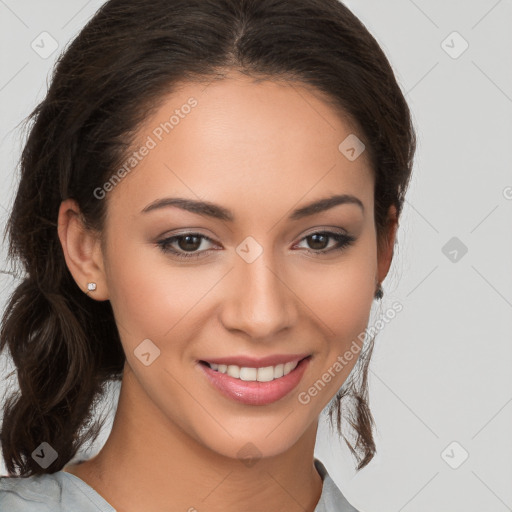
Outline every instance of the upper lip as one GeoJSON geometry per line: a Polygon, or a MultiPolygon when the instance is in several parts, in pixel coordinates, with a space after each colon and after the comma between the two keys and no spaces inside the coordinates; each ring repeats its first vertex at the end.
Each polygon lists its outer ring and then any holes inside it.
{"type": "Polygon", "coordinates": [[[240,367],[259,368],[274,366],[290,362],[298,362],[311,354],[279,354],[271,355],[261,358],[257,358],[243,355],[237,356],[201,359],[201,361],[209,363],[231,365],[235,365],[240,367]]]}

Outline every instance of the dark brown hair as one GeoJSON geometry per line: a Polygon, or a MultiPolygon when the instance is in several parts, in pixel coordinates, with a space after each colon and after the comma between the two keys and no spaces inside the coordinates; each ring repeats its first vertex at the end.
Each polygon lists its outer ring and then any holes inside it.
{"type": "MultiPolygon", "coordinates": [[[[102,426],[91,412],[110,382],[121,379],[125,358],[110,303],[92,300],[77,286],[66,265],[57,231],[58,209],[64,198],[76,199],[87,227],[102,232],[107,201],[98,200],[93,191],[103,185],[125,158],[144,119],[181,83],[222,79],[226,72],[234,69],[254,78],[283,79],[313,87],[328,97],[329,102],[358,126],[375,174],[375,221],[379,242],[385,238],[387,210],[393,204],[400,215],[410,176],[415,145],[415,136],[408,107],[386,56],[365,27],[339,0],[108,0],[58,59],[47,95],[26,120],[32,124],[20,160],[20,183],[6,230],[9,237],[9,256],[16,269],[21,263],[23,274],[4,311],[0,335],[0,352],[8,347],[17,371],[19,388],[6,399],[0,441],[8,473],[15,477],[61,470],[85,443],[96,438],[102,426]],[[30,455],[44,441],[55,449],[59,457],[45,470],[30,455]]],[[[376,451],[372,432],[373,420],[368,406],[366,381],[373,340],[361,356],[361,383],[346,382],[334,401],[339,431],[358,460],[358,470],[368,464],[376,451]],[[355,407],[349,418],[357,440],[353,445],[340,427],[341,401],[353,400],[355,407]]]]}

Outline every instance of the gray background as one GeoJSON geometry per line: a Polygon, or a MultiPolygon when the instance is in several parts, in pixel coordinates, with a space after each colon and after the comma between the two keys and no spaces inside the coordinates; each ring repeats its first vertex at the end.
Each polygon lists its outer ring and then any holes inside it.
{"type": "MultiPolygon", "coordinates": [[[[481,511],[496,512],[512,510],[512,342],[512,222],[512,53],[512,0],[441,1],[411,0],[353,0],[347,3],[375,36],[390,59],[413,112],[419,140],[413,179],[407,198],[398,237],[398,246],[391,272],[384,283],[385,296],[381,305],[376,305],[371,317],[376,320],[398,300],[404,309],[378,333],[370,375],[370,400],[376,424],[377,455],[366,468],[357,473],[348,450],[321,422],[316,453],[349,500],[363,512],[481,511]]],[[[98,0],[47,1],[0,0],[0,162],[0,216],[3,228],[16,183],[15,168],[23,137],[17,126],[45,94],[49,73],[56,57],[104,1],[98,0]],[[42,59],[30,45],[44,30],[50,33],[60,47],[51,56],[42,59]]],[[[0,276],[0,308],[5,302],[16,280],[3,272],[0,276]]],[[[6,359],[1,359],[3,376],[12,370],[6,359]]],[[[0,393],[15,380],[0,380],[0,393]]],[[[6,269],[5,250],[2,246],[0,269],[6,269]]],[[[109,430],[98,444],[87,453],[97,453],[109,430]]]]}

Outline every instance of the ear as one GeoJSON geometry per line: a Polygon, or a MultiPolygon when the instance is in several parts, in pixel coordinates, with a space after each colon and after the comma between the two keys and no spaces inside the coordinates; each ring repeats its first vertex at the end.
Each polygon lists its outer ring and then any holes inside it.
{"type": "Polygon", "coordinates": [[[394,246],[398,225],[397,212],[396,208],[393,204],[388,211],[386,230],[382,237],[379,239],[378,246],[378,268],[377,283],[381,283],[385,278],[389,270],[392,260],[394,250],[394,246]]]}
{"type": "Polygon", "coordinates": [[[91,298],[102,301],[109,298],[104,267],[103,255],[101,245],[101,240],[98,233],[86,228],[82,219],[81,212],[75,200],[67,199],[60,204],[58,219],[58,234],[63,250],[67,266],[80,289],[89,294],[91,298]],[[96,283],[96,290],[88,292],[87,284],[91,282],[96,283]]]}

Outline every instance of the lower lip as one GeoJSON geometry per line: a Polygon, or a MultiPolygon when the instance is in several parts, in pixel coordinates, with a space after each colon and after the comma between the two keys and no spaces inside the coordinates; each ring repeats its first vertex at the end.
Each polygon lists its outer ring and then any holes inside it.
{"type": "Polygon", "coordinates": [[[204,363],[199,363],[199,366],[209,380],[222,394],[235,401],[248,405],[264,405],[272,403],[288,395],[299,383],[310,361],[310,356],[299,362],[296,368],[287,375],[269,382],[247,381],[240,380],[223,373],[213,370],[204,363]]]}

